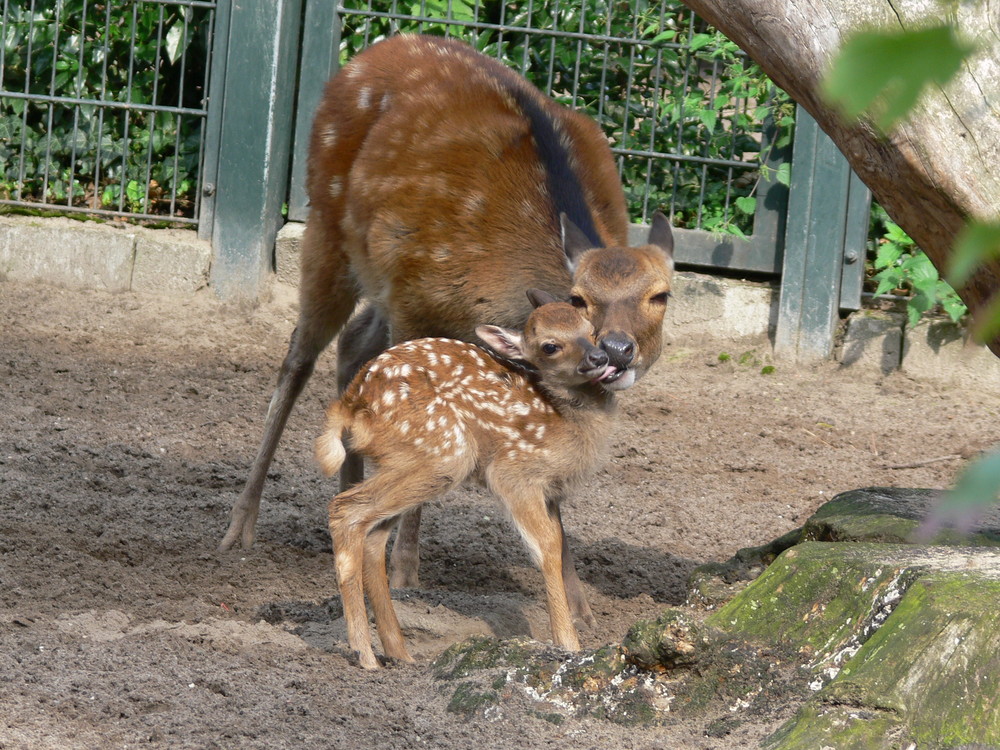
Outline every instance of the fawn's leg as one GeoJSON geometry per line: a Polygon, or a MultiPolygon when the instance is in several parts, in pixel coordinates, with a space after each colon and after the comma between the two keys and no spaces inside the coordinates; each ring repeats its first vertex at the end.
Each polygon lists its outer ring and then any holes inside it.
{"type": "Polygon", "coordinates": [[[421,510],[419,506],[404,514],[400,519],[397,525],[397,532],[391,553],[391,577],[390,581],[392,588],[412,588],[419,587],[419,534],[421,518],[421,510]]]}
{"type": "Polygon", "coordinates": [[[379,636],[384,653],[391,658],[409,662],[414,661],[406,649],[404,637],[392,603],[388,579],[386,572],[386,544],[392,528],[392,522],[381,522],[370,532],[365,542],[364,555],[364,587],[372,607],[379,636]]]}
{"type": "Polygon", "coordinates": [[[576,570],[573,556],[569,548],[568,543],[562,523],[560,507],[557,500],[553,505],[559,523],[562,542],[561,556],[562,562],[562,574],[570,609],[574,618],[589,627],[596,627],[596,620],[588,603],[585,592],[576,570]]]}
{"type": "Polygon", "coordinates": [[[580,647],[578,636],[572,621],[564,583],[562,556],[563,542],[557,507],[548,503],[541,488],[496,486],[495,479],[490,482],[509,509],[514,522],[541,570],[545,583],[548,609],[553,640],[559,646],[571,651],[578,651],[580,647]]]}
{"type": "MultiPolygon", "coordinates": [[[[348,322],[338,341],[337,380],[339,394],[343,392],[361,367],[384,351],[390,344],[388,324],[377,308],[370,304],[348,322]]],[[[392,551],[392,573],[391,584],[393,588],[419,587],[419,540],[420,506],[402,516],[399,522],[397,536],[392,551]]],[[[342,491],[362,481],[364,477],[363,458],[349,449],[340,472],[340,486],[342,491]]]]}
{"type": "Polygon", "coordinates": [[[373,668],[378,666],[371,651],[371,642],[363,594],[367,589],[383,646],[388,656],[407,661],[413,661],[406,650],[402,633],[392,605],[385,565],[385,545],[392,519],[407,510],[440,494],[450,486],[452,479],[448,474],[440,474],[428,465],[428,457],[423,452],[413,455],[401,451],[384,461],[376,472],[360,484],[334,498],[330,505],[330,523],[339,575],[342,557],[338,542],[348,546],[344,556],[345,574],[357,574],[347,591],[341,578],[341,588],[350,646],[360,654],[362,667],[373,668]],[[357,554],[357,570],[348,566],[357,554]]]}
{"type": "Polygon", "coordinates": [[[357,294],[348,272],[349,263],[341,247],[341,235],[336,223],[326,218],[321,211],[313,211],[310,215],[303,240],[299,319],[290,342],[267,413],[263,437],[244,489],[232,508],[229,526],[219,546],[219,550],[228,550],[238,542],[245,548],[250,547],[255,539],[255,525],[259,512],[261,495],[268,469],[292,408],[312,373],[317,358],[351,314],[357,299],[357,294]]]}
{"type": "Polygon", "coordinates": [[[353,511],[357,498],[357,488],[338,495],[329,503],[330,531],[333,542],[337,576],[347,628],[349,645],[358,655],[360,666],[366,669],[379,669],[379,664],[373,652],[370,628],[364,599],[363,576],[364,548],[367,529],[355,521],[353,511]]]}

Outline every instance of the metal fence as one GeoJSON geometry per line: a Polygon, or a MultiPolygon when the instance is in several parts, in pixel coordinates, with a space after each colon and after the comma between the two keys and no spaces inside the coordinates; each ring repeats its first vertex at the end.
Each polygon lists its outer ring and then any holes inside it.
{"type": "Polygon", "coordinates": [[[206,105],[216,4],[213,0],[127,0],[123,2],[96,2],[92,0],[29,0],[25,2],[3,2],[0,35],[0,204],[180,224],[197,224],[199,213],[199,177],[205,140],[206,105]]]}
{"type": "Polygon", "coordinates": [[[256,298],[272,273],[275,237],[284,219],[304,220],[308,208],[304,190],[310,123],[327,79],[343,60],[385,36],[402,31],[454,35],[516,68],[554,98],[589,113],[604,129],[616,155],[638,242],[645,239],[642,224],[657,207],[669,213],[676,228],[676,261],[685,266],[783,277],[776,342],[787,348],[829,347],[838,310],[859,305],[867,216],[867,194],[831,141],[760,76],[737,49],[674,0],[244,0],[3,0],[0,34],[0,204],[197,226],[213,245],[211,282],[219,296],[256,298]],[[793,170],[790,131],[797,120],[793,170]]]}

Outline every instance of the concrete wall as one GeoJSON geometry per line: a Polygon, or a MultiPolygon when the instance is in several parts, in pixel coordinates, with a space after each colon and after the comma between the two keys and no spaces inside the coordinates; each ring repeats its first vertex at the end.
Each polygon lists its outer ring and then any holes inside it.
{"type": "MultiPolygon", "coordinates": [[[[84,222],[61,218],[0,216],[0,273],[11,279],[40,280],[69,287],[142,292],[192,292],[208,286],[212,254],[210,244],[187,230],[156,230],[116,223],[84,222]]],[[[965,331],[946,320],[926,320],[908,330],[903,314],[864,310],[850,315],[844,323],[835,356],[842,365],[866,374],[884,374],[899,370],[918,377],[943,382],[971,382],[1000,393],[1000,360],[983,347],[968,342],[965,331]]],[[[748,347],[770,348],[776,322],[779,290],[774,284],[748,282],[689,272],[678,272],[664,328],[664,340],[681,345],[696,345],[704,341],[744,342],[748,347]]],[[[303,225],[290,222],[279,233],[275,251],[276,282],[295,286],[298,281],[298,261],[303,225]]]]}
{"type": "Polygon", "coordinates": [[[212,255],[210,243],[198,239],[193,231],[174,229],[151,229],[119,223],[96,223],[63,218],[44,218],[0,215],[0,272],[10,279],[40,280],[72,288],[89,288],[113,291],[192,292],[207,286],[212,255]]]}

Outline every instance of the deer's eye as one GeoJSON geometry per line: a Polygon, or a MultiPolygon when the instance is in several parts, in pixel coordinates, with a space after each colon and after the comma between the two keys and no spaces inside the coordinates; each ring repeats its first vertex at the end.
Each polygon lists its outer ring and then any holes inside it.
{"type": "Polygon", "coordinates": [[[575,307],[581,309],[586,309],[587,305],[586,301],[581,297],[577,295],[572,295],[569,300],[570,304],[575,307]]]}
{"type": "Polygon", "coordinates": [[[560,351],[562,347],[556,344],[548,342],[542,345],[541,348],[543,353],[549,356],[553,355],[560,351]]]}
{"type": "Polygon", "coordinates": [[[666,291],[653,295],[650,299],[650,303],[660,305],[665,304],[670,296],[670,292],[666,291]]]}

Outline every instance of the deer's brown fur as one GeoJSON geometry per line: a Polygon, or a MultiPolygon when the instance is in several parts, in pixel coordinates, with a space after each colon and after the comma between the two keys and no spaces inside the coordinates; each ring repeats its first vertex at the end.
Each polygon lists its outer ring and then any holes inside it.
{"type": "MultiPolygon", "coordinates": [[[[251,546],[266,474],[289,413],[313,369],[317,357],[339,331],[338,384],[343,389],[360,366],[392,343],[432,335],[473,341],[475,326],[483,321],[520,329],[531,311],[523,292],[535,286],[572,301],[591,321],[614,369],[602,383],[610,391],[629,387],[660,355],[662,322],[671,281],[672,233],[663,214],[654,214],[648,245],[628,247],[625,202],[607,140],[593,120],[553,102],[512,71],[460,42],[435,37],[399,36],[376,44],[347,64],[329,83],[316,115],[311,141],[308,180],[310,211],[302,245],[299,319],[272,398],[261,446],[220,547],[251,546]],[[357,302],[364,297],[370,304],[348,324],[357,302]]],[[[413,514],[393,546],[394,585],[417,584],[416,544],[419,515],[413,514]]],[[[565,572],[575,612],[585,620],[591,617],[567,553],[565,572]]],[[[361,480],[360,460],[349,455],[342,471],[343,486],[361,480]]]]}

